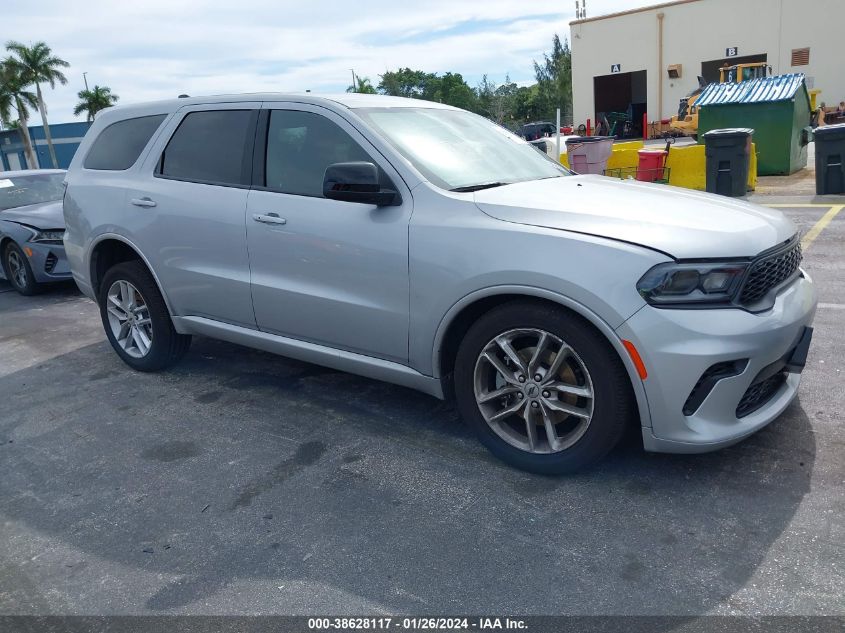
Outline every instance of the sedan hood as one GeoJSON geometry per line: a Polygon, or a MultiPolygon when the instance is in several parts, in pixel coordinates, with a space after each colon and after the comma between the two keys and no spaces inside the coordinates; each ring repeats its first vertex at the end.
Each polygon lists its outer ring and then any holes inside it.
{"type": "Polygon", "coordinates": [[[658,250],[678,259],[750,257],[789,239],[796,233],[796,226],[780,212],[738,200],[679,188],[589,175],[583,175],[526,182],[482,190],[475,193],[475,203],[486,214],[505,221],[584,233],[632,243],[658,250]]]}
{"type": "Polygon", "coordinates": [[[56,229],[65,229],[65,224],[63,214],[63,204],[60,200],[9,209],[4,211],[0,211],[0,221],[6,220],[22,224],[25,224],[41,230],[56,229]]]}

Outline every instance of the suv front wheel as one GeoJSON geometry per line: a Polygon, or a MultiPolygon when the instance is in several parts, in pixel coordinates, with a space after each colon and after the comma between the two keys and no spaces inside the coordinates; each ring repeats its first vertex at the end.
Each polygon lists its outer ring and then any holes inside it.
{"type": "Polygon", "coordinates": [[[15,289],[21,294],[25,296],[35,295],[42,290],[42,285],[36,282],[34,274],[27,258],[19,246],[13,242],[9,242],[3,253],[3,262],[4,273],[7,279],[15,289]]]}
{"type": "Polygon", "coordinates": [[[468,331],[458,350],[454,376],[457,403],[462,416],[474,429],[480,440],[494,455],[521,469],[542,474],[560,474],[580,469],[598,461],[616,445],[634,413],[634,402],[627,373],[618,356],[607,341],[581,318],[558,307],[527,301],[517,301],[502,305],[481,317],[468,331]]]}
{"type": "Polygon", "coordinates": [[[157,371],[173,365],[183,357],[190,345],[191,336],[176,333],[166,305],[151,274],[141,261],[131,261],[116,265],[108,270],[101,285],[99,301],[101,317],[108,338],[114,350],[127,365],[139,371],[157,371]]]}

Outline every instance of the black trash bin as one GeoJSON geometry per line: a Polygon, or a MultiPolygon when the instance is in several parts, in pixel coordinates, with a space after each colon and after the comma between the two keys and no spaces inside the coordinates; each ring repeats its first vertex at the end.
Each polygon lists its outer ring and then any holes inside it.
{"type": "Polygon", "coordinates": [[[838,194],[845,193],[845,123],[836,125],[817,127],[814,132],[815,146],[816,190],[817,195],[838,194]]]}
{"type": "Polygon", "coordinates": [[[706,191],[730,197],[740,197],[746,195],[753,130],[747,128],[714,129],[704,134],[706,162],[706,191]]]}

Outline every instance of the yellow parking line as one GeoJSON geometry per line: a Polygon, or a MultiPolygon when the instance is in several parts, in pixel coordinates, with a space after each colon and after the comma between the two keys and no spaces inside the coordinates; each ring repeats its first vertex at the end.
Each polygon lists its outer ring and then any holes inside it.
{"type": "Polygon", "coordinates": [[[836,216],[841,211],[845,208],[845,205],[838,205],[836,206],[832,206],[829,210],[804,236],[801,242],[802,249],[807,249],[816,238],[828,225],[836,216]]]}
{"type": "Polygon", "coordinates": [[[773,208],[828,208],[834,205],[829,204],[807,203],[799,204],[801,203],[795,203],[791,204],[785,203],[770,204],[766,203],[766,204],[761,205],[773,208]]]}
{"type": "Polygon", "coordinates": [[[791,204],[785,203],[778,203],[776,204],[766,204],[762,205],[772,208],[827,208],[828,210],[822,217],[804,236],[801,243],[802,249],[807,249],[816,238],[827,226],[845,206],[845,205],[817,204],[809,203],[802,204],[796,203],[791,204]]]}

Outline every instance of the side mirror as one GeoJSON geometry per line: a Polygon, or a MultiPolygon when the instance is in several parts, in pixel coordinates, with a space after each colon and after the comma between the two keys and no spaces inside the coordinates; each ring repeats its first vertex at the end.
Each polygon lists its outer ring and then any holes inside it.
{"type": "Polygon", "coordinates": [[[398,193],[391,189],[380,189],[377,166],[369,162],[344,162],[329,165],[326,170],[323,183],[323,194],[326,198],[335,200],[384,206],[400,204],[401,200],[398,193]]]}

